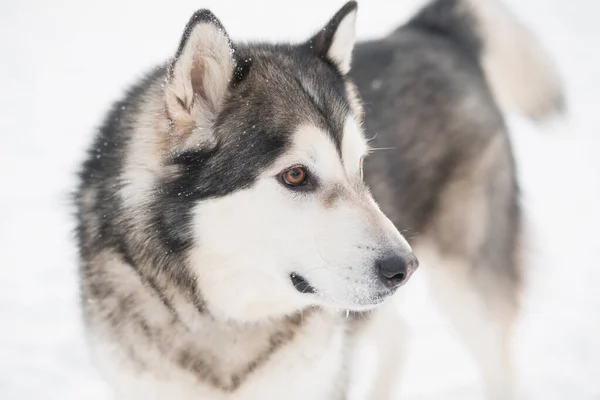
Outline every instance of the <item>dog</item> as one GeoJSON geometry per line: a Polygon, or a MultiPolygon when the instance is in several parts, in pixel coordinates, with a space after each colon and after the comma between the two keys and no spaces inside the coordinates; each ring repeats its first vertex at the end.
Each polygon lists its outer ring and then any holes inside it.
{"type": "Polygon", "coordinates": [[[372,337],[383,355],[371,398],[386,399],[397,377],[403,339],[391,305],[398,288],[408,281],[422,260],[427,267],[435,294],[478,361],[489,398],[511,398],[515,388],[509,347],[511,327],[517,315],[522,284],[521,221],[515,165],[499,104],[510,104],[536,120],[561,111],[564,101],[556,71],[533,37],[501,3],[493,0],[434,0],[388,37],[355,44],[356,2],[345,4],[320,31],[301,44],[233,43],[219,20],[208,10],[200,10],[190,18],[174,56],[135,84],[110,110],[82,166],[75,198],[83,314],[92,356],[119,399],[342,399],[348,396],[350,355],[360,339],[372,337]],[[406,241],[400,231],[419,233],[406,241]]]}

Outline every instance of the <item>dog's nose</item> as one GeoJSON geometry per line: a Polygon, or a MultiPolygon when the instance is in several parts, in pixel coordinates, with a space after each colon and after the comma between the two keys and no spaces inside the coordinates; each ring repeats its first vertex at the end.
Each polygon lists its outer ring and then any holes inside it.
{"type": "Polygon", "coordinates": [[[418,260],[412,252],[404,255],[396,255],[388,256],[377,261],[376,263],[377,271],[381,279],[386,286],[386,287],[394,289],[406,282],[419,265],[418,260]]]}

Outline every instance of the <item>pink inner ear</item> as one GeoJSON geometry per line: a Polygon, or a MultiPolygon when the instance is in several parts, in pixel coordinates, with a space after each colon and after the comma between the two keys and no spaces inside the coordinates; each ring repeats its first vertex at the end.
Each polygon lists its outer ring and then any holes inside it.
{"type": "Polygon", "coordinates": [[[191,71],[191,77],[190,75],[192,86],[194,93],[200,96],[205,99],[207,98],[204,87],[204,82],[205,68],[203,60],[202,60],[197,57],[194,60],[193,65],[191,71]]]}

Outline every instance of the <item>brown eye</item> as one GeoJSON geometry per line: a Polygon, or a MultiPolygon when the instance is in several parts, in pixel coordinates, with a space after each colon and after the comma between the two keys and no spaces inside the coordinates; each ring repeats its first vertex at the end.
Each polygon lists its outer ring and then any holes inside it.
{"type": "Polygon", "coordinates": [[[282,178],[285,183],[290,186],[298,186],[302,185],[306,183],[307,173],[304,167],[294,167],[289,169],[284,172],[282,178]]]}

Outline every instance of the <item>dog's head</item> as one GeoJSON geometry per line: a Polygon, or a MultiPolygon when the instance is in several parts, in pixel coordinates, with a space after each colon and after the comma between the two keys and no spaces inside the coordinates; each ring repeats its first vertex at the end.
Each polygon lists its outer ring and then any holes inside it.
{"type": "Polygon", "coordinates": [[[170,64],[165,90],[165,108],[170,123],[169,144],[172,179],[162,190],[172,194],[172,223],[180,224],[172,229],[192,238],[187,257],[208,308],[217,314],[239,320],[253,320],[284,314],[313,305],[343,310],[362,310],[378,304],[409,278],[418,264],[409,246],[398,231],[379,209],[362,180],[362,161],[369,149],[361,127],[361,109],[348,75],[355,36],[356,2],[350,2],[339,11],[322,30],[305,43],[294,45],[234,45],[219,22],[209,11],[198,11],[188,23],[176,55],[170,64]]]}

